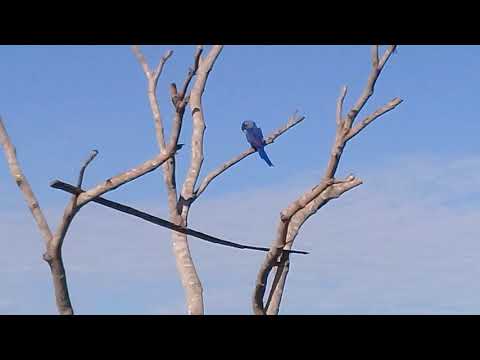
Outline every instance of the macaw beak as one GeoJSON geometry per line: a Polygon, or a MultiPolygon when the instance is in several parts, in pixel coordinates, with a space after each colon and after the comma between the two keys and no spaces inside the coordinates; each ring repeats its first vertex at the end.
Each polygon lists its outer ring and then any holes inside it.
{"type": "Polygon", "coordinates": [[[246,127],[245,129],[245,124],[242,123],[241,130],[244,131],[245,131],[246,127]]]}

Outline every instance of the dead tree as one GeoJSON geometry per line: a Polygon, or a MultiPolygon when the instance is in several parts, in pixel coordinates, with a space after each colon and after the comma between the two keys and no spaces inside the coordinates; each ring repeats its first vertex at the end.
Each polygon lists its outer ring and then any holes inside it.
{"type": "MultiPolygon", "coordinates": [[[[16,156],[16,151],[0,118],[0,144],[2,145],[11,174],[23,195],[43,237],[46,249],[43,258],[50,266],[54,287],[57,308],[59,313],[63,315],[70,315],[74,313],[73,307],[70,300],[67,283],[67,278],[62,256],[62,246],[69,227],[74,217],[82,207],[104,194],[140,177],[158,168],[176,152],[178,144],[178,140],[182,123],[182,116],[178,115],[173,122],[170,142],[153,158],[125,172],[110,178],[90,189],[80,194],[73,194],[65,209],[64,213],[55,233],[51,231],[38,202],[26,178],[21,169],[16,156]]],[[[85,171],[90,162],[94,159],[98,152],[94,150],[80,169],[77,186],[81,188],[85,171]]],[[[161,71],[161,66],[155,73],[157,78],[161,71]]]]}
{"type": "MultiPolygon", "coordinates": [[[[243,159],[255,152],[254,148],[249,148],[240,154],[227,161],[206,175],[204,179],[199,182],[199,176],[204,158],[203,144],[206,126],[202,104],[202,99],[209,73],[224,47],[220,45],[213,45],[207,56],[202,57],[203,47],[197,46],[194,56],[194,64],[188,74],[179,93],[176,84],[171,84],[171,99],[176,113],[183,112],[185,105],[188,101],[192,117],[193,127],[191,138],[191,158],[186,177],[181,188],[177,186],[174,155],[162,167],[164,180],[167,190],[168,204],[170,221],[178,226],[187,227],[189,213],[192,205],[208,187],[214,179],[243,159]],[[195,75],[194,85],[189,95],[187,95],[187,86],[195,75]],[[198,181],[200,185],[196,187],[198,181]]],[[[176,265],[185,293],[188,314],[203,314],[204,310],[202,285],[198,275],[190,252],[187,235],[176,231],[172,231],[172,242],[176,265]]],[[[155,125],[157,142],[160,150],[164,149],[164,128],[159,106],[156,96],[157,78],[148,65],[138,46],[133,46],[132,49],[142,67],[147,79],[148,85],[147,93],[155,125]]],[[[271,144],[277,138],[291,128],[301,122],[305,118],[294,115],[289,121],[266,138],[266,145],[271,144]]]]}
{"type": "Polygon", "coordinates": [[[338,165],[347,142],[358,134],[377,118],[392,110],[403,101],[399,98],[395,98],[371,114],[356,122],[355,121],[362,109],[374,92],[374,86],[382,70],[395,49],[396,45],[391,45],[386,49],[381,58],[379,58],[379,46],[373,46],[371,52],[371,71],[366,86],[357,101],[346,115],[342,115],[343,102],[347,93],[347,86],[343,87],[337,102],[336,111],[336,132],[328,163],[321,181],[314,187],[306,192],[287,207],[281,211],[275,239],[260,268],[256,281],[252,302],[254,313],[258,315],[274,315],[278,314],[290,264],[289,254],[283,251],[291,248],[303,224],[321,208],[331,200],[338,198],[344,193],[362,184],[362,180],[352,175],[342,180],[337,180],[335,176],[338,165]],[[274,267],[276,267],[275,275],[271,285],[267,302],[264,306],[264,298],[268,277],[274,267]]]}

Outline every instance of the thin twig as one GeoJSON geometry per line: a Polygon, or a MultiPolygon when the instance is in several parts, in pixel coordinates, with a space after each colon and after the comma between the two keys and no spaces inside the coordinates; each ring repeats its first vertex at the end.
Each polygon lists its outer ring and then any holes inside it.
{"type": "Polygon", "coordinates": [[[342,113],[344,100],[347,93],[347,86],[343,86],[339,97],[337,101],[336,116],[336,120],[337,126],[343,126],[342,119],[342,113]]]}
{"type": "Polygon", "coordinates": [[[80,171],[79,177],[77,183],[77,187],[81,187],[83,182],[84,174],[85,171],[87,167],[94,159],[97,155],[98,154],[98,150],[92,150],[92,151],[89,156],[85,161],[85,162],[81,168],[80,171]]]}

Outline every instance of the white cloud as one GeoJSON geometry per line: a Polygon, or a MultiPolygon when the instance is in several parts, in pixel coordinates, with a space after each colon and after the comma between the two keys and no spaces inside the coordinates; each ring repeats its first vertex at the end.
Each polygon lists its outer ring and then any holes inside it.
{"type": "MultiPolygon", "coordinates": [[[[393,161],[387,169],[358,171],[365,184],[329,204],[306,223],[296,243],[295,248],[311,251],[310,256],[294,256],[281,313],[477,313],[480,300],[479,265],[478,219],[480,215],[479,203],[470,201],[478,194],[480,158],[450,160],[416,156],[393,161]]],[[[79,312],[94,313],[128,312],[137,313],[183,313],[183,292],[178,281],[167,230],[95,205],[90,205],[80,212],[65,243],[65,258],[73,300],[79,312]],[[96,296],[111,297],[114,292],[123,301],[112,309],[107,301],[97,301],[96,296]]],[[[207,193],[192,209],[190,226],[233,241],[266,246],[273,240],[279,211],[319,178],[316,172],[268,188],[258,189],[211,198],[207,193]]],[[[265,253],[227,248],[192,239],[191,246],[204,286],[206,313],[251,313],[250,300],[256,273],[265,253]]],[[[3,234],[9,234],[9,251],[0,253],[0,280],[13,273],[26,284],[41,278],[48,283],[48,268],[41,259],[42,241],[27,210],[2,219],[0,225],[3,234]]],[[[54,312],[49,285],[41,284],[45,307],[33,307],[41,312],[54,312]]],[[[18,298],[30,290],[10,284],[10,293],[18,298]]],[[[153,203],[142,207],[148,211],[165,214],[153,203]]],[[[29,302],[22,302],[17,312],[28,312],[29,302]]]]}

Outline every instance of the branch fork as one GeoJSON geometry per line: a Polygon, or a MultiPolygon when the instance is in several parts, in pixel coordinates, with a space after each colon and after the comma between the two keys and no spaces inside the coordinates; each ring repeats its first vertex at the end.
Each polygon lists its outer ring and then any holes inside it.
{"type": "Polygon", "coordinates": [[[350,175],[343,180],[336,180],[335,175],[341,156],[348,141],[358,134],[377,118],[394,109],[403,101],[399,98],[395,98],[355,124],[355,120],[368,100],[373,95],[375,83],[388,60],[397,47],[393,44],[387,48],[381,58],[379,58],[379,47],[376,45],[371,47],[371,70],[364,90],[352,108],[343,117],[343,107],[345,98],[347,94],[347,86],[342,87],[336,103],[336,129],[334,141],[330,153],[330,157],[322,181],[281,211],[277,231],[277,235],[258,273],[252,300],[253,313],[260,315],[271,314],[278,314],[281,300],[289,268],[289,260],[284,264],[278,264],[279,258],[282,254],[281,250],[290,249],[302,225],[322,207],[330,201],[339,197],[344,193],[362,184],[362,180],[350,175]],[[263,301],[268,277],[274,265],[277,269],[269,294],[266,306],[263,301]]]}

